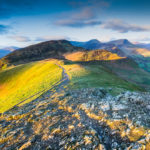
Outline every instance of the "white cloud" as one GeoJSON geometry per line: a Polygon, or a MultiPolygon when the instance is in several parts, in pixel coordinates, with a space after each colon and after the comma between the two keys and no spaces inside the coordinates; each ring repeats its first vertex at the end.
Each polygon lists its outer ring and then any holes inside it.
{"type": "Polygon", "coordinates": [[[17,41],[18,42],[30,42],[31,41],[29,37],[23,36],[13,36],[9,37],[17,41]]]}
{"type": "Polygon", "coordinates": [[[52,40],[56,40],[69,39],[68,37],[62,36],[40,36],[42,37],[38,37],[34,40],[37,41],[45,41],[52,40]]]}
{"type": "Polygon", "coordinates": [[[135,32],[137,32],[150,31],[150,25],[149,27],[137,25],[127,23],[121,20],[118,20],[117,19],[113,20],[104,22],[101,26],[102,28],[109,29],[120,32],[121,33],[126,33],[130,31],[135,32]]]}

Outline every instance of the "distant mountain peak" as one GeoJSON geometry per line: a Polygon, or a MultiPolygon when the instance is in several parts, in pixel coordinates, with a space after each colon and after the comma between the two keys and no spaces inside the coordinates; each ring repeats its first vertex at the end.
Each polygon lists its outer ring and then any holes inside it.
{"type": "Polygon", "coordinates": [[[117,46],[124,45],[122,46],[129,45],[134,45],[127,39],[119,39],[117,40],[116,40],[108,42],[108,43],[115,44],[117,46]]]}
{"type": "Polygon", "coordinates": [[[120,43],[121,42],[124,44],[132,44],[131,41],[130,43],[128,39],[120,39],[120,43]]]}
{"type": "Polygon", "coordinates": [[[98,40],[96,39],[92,39],[86,42],[92,42],[95,43],[93,42],[98,43],[102,43],[98,40]]]}

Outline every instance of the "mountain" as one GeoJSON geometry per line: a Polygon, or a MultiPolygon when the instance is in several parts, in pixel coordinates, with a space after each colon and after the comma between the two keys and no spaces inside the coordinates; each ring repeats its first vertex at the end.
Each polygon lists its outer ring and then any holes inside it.
{"type": "MultiPolygon", "coordinates": [[[[110,70],[110,68],[113,72],[115,67],[116,68],[115,72],[114,73],[119,75],[120,76],[125,80],[129,80],[131,82],[136,82],[142,86],[148,83],[149,85],[149,80],[145,84],[145,79],[150,75],[146,73],[138,67],[137,63],[140,64],[142,59],[139,57],[135,57],[139,59],[132,59],[132,57],[120,56],[124,51],[126,52],[130,51],[128,46],[132,44],[126,40],[124,40],[114,41],[108,44],[112,49],[106,50],[107,49],[87,50],[86,49],[79,47],[73,46],[69,41],[63,40],[52,40],[54,41],[50,41],[44,42],[26,47],[12,52],[6,56],[2,58],[0,63],[1,67],[2,68],[6,68],[7,65],[12,65],[23,64],[34,61],[43,60],[49,58],[58,59],[64,61],[69,60],[67,61],[74,62],[89,62],[94,63],[94,61],[97,61],[103,64],[101,65],[104,66],[110,70]],[[120,45],[121,49],[115,46],[116,45],[120,45]],[[136,80],[139,78],[140,81],[136,80]],[[109,64],[108,66],[104,64],[109,64]],[[135,79],[134,76],[137,75],[135,79]],[[132,72],[132,75],[129,73],[132,72]],[[125,76],[123,75],[128,74],[125,76]],[[140,78],[144,77],[143,79],[140,78]],[[120,55],[117,54],[120,53],[120,55]],[[119,67],[122,66],[121,68],[119,67]]],[[[90,43],[99,43],[95,40],[94,40],[87,42],[90,43]]],[[[105,42],[103,46],[107,45],[106,44],[105,42]]],[[[146,54],[145,51],[142,53],[146,54]]],[[[138,52],[141,53],[141,51],[138,52]]]]}
{"type": "Polygon", "coordinates": [[[104,43],[101,42],[95,39],[85,42],[70,42],[75,46],[82,47],[89,50],[101,49],[105,49],[113,53],[117,53],[120,56],[126,56],[131,57],[132,55],[136,56],[134,55],[140,55],[145,57],[150,56],[150,51],[148,49],[144,48],[143,47],[143,46],[131,43],[129,40],[125,39],[121,39],[108,42],[104,43]]]}
{"type": "Polygon", "coordinates": [[[10,47],[5,47],[0,49],[0,58],[1,58],[7,55],[13,51],[20,48],[13,46],[10,47]]]}
{"type": "Polygon", "coordinates": [[[149,50],[150,50],[150,43],[139,43],[135,45],[139,46],[137,47],[145,48],[149,50]]]}
{"type": "Polygon", "coordinates": [[[11,52],[12,51],[0,49],[0,58],[4,57],[5,56],[11,52]]]}
{"type": "Polygon", "coordinates": [[[83,48],[76,47],[70,44],[70,42],[65,40],[55,40],[51,41],[44,42],[37,44],[33,45],[20,49],[14,51],[9,54],[3,58],[6,62],[13,63],[20,62],[18,63],[29,62],[35,60],[39,60],[49,58],[56,58],[63,59],[64,57],[62,56],[64,53],[76,51],[81,50],[83,50],[83,48]]]}
{"type": "Polygon", "coordinates": [[[108,42],[107,44],[112,44],[118,47],[127,46],[132,47],[130,46],[135,46],[133,44],[126,39],[118,39],[120,40],[116,40],[108,42]]]}
{"type": "Polygon", "coordinates": [[[92,39],[92,40],[85,42],[84,42],[70,41],[72,45],[79,47],[82,47],[89,50],[94,49],[99,49],[102,45],[102,44],[99,40],[95,39],[92,39]]]}
{"type": "Polygon", "coordinates": [[[67,60],[76,61],[87,61],[85,62],[90,61],[98,61],[109,60],[113,60],[124,59],[124,57],[121,57],[116,54],[110,52],[106,50],[93,50],[91,51],[79,51],[67,54],[64,55],[64,56],[67,60]]]}
{"type": "Polygon", "coordinates": [[[81,42],[73,41],[70,42],[75,46],[82,47],[89,50],[101,49],[105,49],[113,53],[116,53],[120,56],[126,56],[126,53],[121,50],[120,47],[121,46],[128,45],[132,45],[129,41],[125,39],[117,40],[109,42],[103,43],[95,39],[85,42],[81,42]]]}
{"type": "Polygon", "coordinates": [[[126,39],[121,39],[108,42],[104,43],[101,42],[96,39],[92,39],[92,40],[85,42],[83,42],[71,41],[71,44],[75,45],[73,46],[83,47],[90,50],[95,49],[101,49],[103,47],[114,47],[129,46],[134,46],[133,44],[126,39]]]}

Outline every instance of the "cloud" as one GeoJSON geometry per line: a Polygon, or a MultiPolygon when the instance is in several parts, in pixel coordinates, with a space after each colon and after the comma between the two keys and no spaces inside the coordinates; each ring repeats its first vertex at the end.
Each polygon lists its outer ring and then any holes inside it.
{"type": "Polygon", "coordinates": [[[102,8],[107,7],[108,7],[108,3],[104,2],[105,1],[93,0],[89,0],[87,1],[81,2],[72,1],[71,4],[73,7],[77,7],[76,8],[74,11],[63,13],[61,16],[60,15],[55,23],[55,24],[59,26],[66,26],[76,28],[82,27],[93,26],[100,25],[101,23],[101,22],[98,18],[98,16],[102,8]]]}
{"type": "Polygon", "coordinates": [[[55,23],[58,25],[65,26],[77,28],[83,27],[92,26],[100,25],[101,23],[101,21],[93,21],[95,20],[87,21],[73,20],[61,20],[55,23]]]}
{"type": "Polygon", "coordinates": [[[112,20],[110,21],[104,22],[101,27],[107,29],[109,29],[120,32],[121,33],[126,33],[130,31],[135,32],[137,32],[150,31],[150,27],[141,26],[132,24],[129,24],[121,20],[112,20]]]}
{"type": "Polygon", "coordinates": [[[145,43],[150,42],[150,37],[144,36],[137,37],[139,36],[135,37],[137,38],[132,38],[132,41],[137,42],[147,42],[145,43]]]}
{"type": "Polygon", "coordinates": [[[44,41],[54,40],[58,40],[67,39],[68,40],[70,38],[63,36],[41,36],[43,37],[38,37],[34,40],[39,42],[40,40],[41,42],[44,41]]]}
{"type": "Polygon", "coordinates": [[[10,38],[14,39],[18,42],[30,42],[31,41],[29,37],[23,36],[11,36],[10,38]]]}
{"type": "Polygon", "coordinates": [[[150,41],[150,37],[144,37],[139,40],[141,41],[150,41]]]}
{"type": "Polygon", "coordinates": [[[8,32],[10,27],[9,26],[0,24],[0,34],[3,34],[8,32]]]}

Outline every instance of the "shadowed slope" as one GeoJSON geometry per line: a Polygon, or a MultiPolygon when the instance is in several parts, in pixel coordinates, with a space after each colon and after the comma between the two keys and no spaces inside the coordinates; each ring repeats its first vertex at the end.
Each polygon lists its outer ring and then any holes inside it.
{"type": "Polygon", "coordinates": [[[142,91],[142,88],[136,84],[132,82],[129,82],[123,78],[119,77],[116,73],[113,72],[108,68],[103,65],[103,63],[98,62],[98,64],[97,64],[93,62],[84,62],[86,63],[78,64],[66,64],[63,66],[66,70],[66,71],[70,78],[70,88],[82,88],[99,87],[112,88],[112,92],[115,93],[120,92],[124,90],[138,91],[142,91]]]}
{"type": "Polygon", "coordinates": [[[61,59],[64,57],[62,56],[64,53],[76,51],[83,50],[83,48],[79,48],[71,45],[70,42],[69,42],[65,40],[60,40],[56,41],[49,41],[33,45],[29,46],[30,47],[23,48],[19,50],[17,50],[11,53],[2,59],[7,60],[8,63],[20,63],[29,62],[35,60],[40,60],[48,58],[57,58],[61,59]]]}

